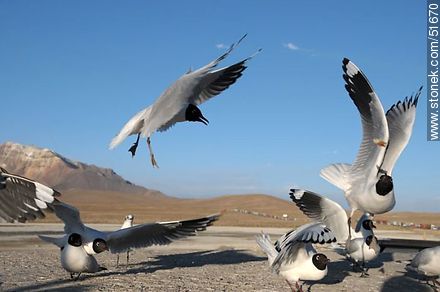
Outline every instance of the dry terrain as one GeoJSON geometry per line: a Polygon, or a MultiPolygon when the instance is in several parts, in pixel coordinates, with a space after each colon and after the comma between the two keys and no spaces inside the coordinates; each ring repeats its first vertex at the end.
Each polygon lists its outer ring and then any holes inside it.
{"type": "MultiPolygon", "coordinates": [[[[109,270],[93,274],[83,274],[78,281],[72,281],[69,275],[59,266],[59,249],[40,241],[35,234],[57,234],[62,232],[62,224],[45,224],[15,225],[1,224],[0,229],[0,283],[0,288],[6,291],[181,291],[289,291],[287,284],[277,276],[271,273],[268,267],[265,255],[257,248],[253,238],[262,228],[238,227],[212,227],[198,236],[178,241],[168,246],[139,249],[132,252],[129,265],[115,268],[115,256],[107,252],[97,256],[98,261],[109,270]]],[[[322,246],[321,250],[331,258],[328,275],[322,281],[305,283],[304,290],[309,288],[313,291],[431,291],[430,287],[405,272],[405,262],[413,257],[416,251],[412,250],[386,250],[374,261],[370,263],[369,278],[361,278],[358,272],[353,271],[349,263],[342,256],[322,246]]],[[[406,231],[379,232],[378,236],[417,238],[412,232],[406,231]]],[[[275,238],[288,230],[283,228],[263,228],[275,238]]],[[[116,229],[119,225],[100,225],[95,227],[106,230],[116,229]]],[[[440,234],[429,238],[440,240],[440,234]]]]}
{"type": "MultiPolygon", "coordinates": [[[[58,249],[39,240],[36,234],[62,235],[62,224],[52,215],[34,224],[0,224],[0,290],[9,291],[215,291],[288,291],[287,283],[269,271],[265,256],[257,247],[253,237],[262,230],[268,231],[274,240],[290,228],[300,225],[308,221],[293,203],[266,195],[227,196],[203,200],[185,199],[137,194],[123,194],[108,192],[71,190],[63,193],[61,200],[79,207],[83,221],[103,230],[114,230],[119,228],[123,217],[129,213],[134,214],[136,223],[151,221],[191,218],[223,211],[221,219],[212,227],[198,236],[178,241],[169,246],[138,249],[132,252],[129,267],[115,267],[115,255],[104,253],[97,256],[99,262],[109,270],[94,274],[83,274],[79,281],[72,281],[67,273],[60,266],[58,249]],[[284,213],[290,215],[286,221],[281,218],[284,213]]],[[[416,250],[387,250],[376,260],[370,264],[370,278],[360,278],[358,273],[353,271],[350,265],[342,256],[327,248],[320,247],[331,259],[328,276],[317,283],[306,283],[304,287],[316,291],[433,291],[430,287],[408,275],[404,270],[405,262],[414,256],[416,250]]],[[[440,241],[440,231],[397,229],[389,230],[390,226],[378,225],[378,237],[414,238],[440,241]]],[[[431,223],[440,225],[439,213],[391,213],[381,216],[381,219],[420,223],[431,223]]]]}

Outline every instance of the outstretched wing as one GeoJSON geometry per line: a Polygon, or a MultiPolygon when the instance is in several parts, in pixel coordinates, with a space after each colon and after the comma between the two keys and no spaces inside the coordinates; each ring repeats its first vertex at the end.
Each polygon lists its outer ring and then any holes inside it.
{"type": "Polygon", "coordinates": [[[18,175],[8,173],[5,169],[1,168],[0,171],[0,217],[8,222],[12,222],[16,221],[21,222],[31,221],[36,219],[45,217],[43,210],[47,209],[47,210],[52,211],[53,209],[51,205],[60,194],[60,193],[53,189],[35,181],[18,175]]]}
{"type": "Polygon", "coordinates": [[[253,55],[237,63],[230,66],[219,69],[214,71],[208,72],[204,75],[200,82],[200,88],[202,88],[200,94],[194,95],[190,102],[196,105],[198,105],[219,94],[233,84],[242,76],[242,72],[247,68],[246,62],[255,56],[255,55],[262,50],[260,49],[253,55]]]}
{"type": "Polygon", "coordinates": [[[223,60],[236,48],[247,35],[248,34],[244,34],[236,43],[234,43],[229,47],[227,51],[217,58],[206,65],[194,71],[187,73],[188,74],[193,74],[197,75],[204,74],[212,70],[213,69],[223,60]]]}
{"type": "Polygon", "coordinates": [[[292,200],[304,214],[316,222],[321,222],[332,231],[338,242],[345,242],[348,237],[348,233],[347,215],[344,209],[337,203],[329,199],[310,191],[298,189],[291,189],[290,196],[292,200]]]}
{"type": "Polygon", "coordinates": [[[379,99],[363,72],[353,63],[349,59],[344,58],[342,67],[344,72],[343,77],[346,83],[345,87],[351,98],[359,111],[361,119],[363,131],[363,136],[361,145],[355,161],[352,166],[351,171],[351,176],[358,176],[369,177],[377,174],[377,166],[381,166],[389,138],[388,127],[383,108],[379,99]]]}
{"type": "Polygon", "coordinates": [[[189,236],[197,235],[197,232],[204,230],[219,218],[219,214],[218,214],[196,219],[180,221],[161,222],[142,224],[127,228],[107,233],[106,238],[107,245],[112,253],[117,253],[126,251],[132,248],[147,247],[153,245],[166,245],[175,240],[189,236]]]}
{"type": "Polygon", "coordinates": [[[65,234],[77,233],[81,234],[85,231],[85,227],[80,218],[80,214],[78,209],[68,204],[62,202],[56,199],[52,205],[52,206],[58,218],[62,220],[65,224],[64,229],[65,234]]]}
{"type": "Polygon", "coordinates": [[[390,139],[381,168],[391,174],[391,173],[398,158],[408,143],[411,136],[416,115],[416,109],[419,97],[421,93],[422,88],[421,86],[417,93],[409,98],[407,97],[402,101],[400,101],[393,105],[386,113],[386,117],[388,124],[390,139]]]}
{"type": "Polygon", "coordinates": [[[17,221],[22,222],[31,221],[37,218],[44,218],[47,211],[51,212],[54,211],[56,215],[65,223],[65,232],[70,233],[74,232],[81,233],[84,228],[84,226],[80,219],[79,211],[74,207],[56,199],[62,194],[57,191],[47,186],[33,180],[13,174],[9,174],[6,170],[0,168],[0,217],[9,222],[17,221]]]}

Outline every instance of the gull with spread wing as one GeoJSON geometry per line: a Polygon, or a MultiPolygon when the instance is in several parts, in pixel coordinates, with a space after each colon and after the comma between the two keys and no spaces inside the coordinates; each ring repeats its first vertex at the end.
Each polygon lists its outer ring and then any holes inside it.
{"type": "Polygon", "coordinates": [[[151,146],[151,135],[158,130],[160,132],[165,131],[177,123],[186,121],[197,122],[201,122],[206,125],[209,123],[198,107],[202,103],[219,94],[237,81],[242,76],[242,72],[246,69],[246,62],[262,50],[260,49],[255,54],[232,65],[215,70],[218,64],[229,55],[234,48],[247,36],[245,34],[238,42],[234,44],[222,55],[208,64],[194,71],[189,71],[182,76],[163,92],[154,103],[133,116],[113,139],[110,144],[110,149],[113,149],[129,136],[137,134],[137,140],[129,150],[134,157],[138,145],[140,136],[146,137],[151,161],[153,167],[158,167],[151,146]]]}
{"type": "Polygon", "coordinates": [[[344,191],[351,210],[349,221],[356,210],[373,215],[391,211],[395,204],[395,197],[393,185],[392,173],[395,163],[410,139],[416,114],[416,108],[422,88],[414,95],[396,103],[385,113],[379,98],[368,80],[361,70],[352,62],[345,58],[343,62],[343,77],[346,83],[345,87],[358,110],[361,118],[363,133],[362,141],[357,157],[352,165],[340,163],[331,165],[321,170],[321,176],[328,181],[344,191]]]}
{"type": "MultiPolygon", "coordinates": [[[[61,248],[67,245],[72,246],[67,257],[71,263],[75,261],[74,255],[78,255],[79,259],[85,261],[83,272],[99,271],[93,263],[94,259],[85,256],[80,249],[73,249],[73,247],[81,247],[87,255],[93,255],[108,250],[113,253],[125,252],[132,248],[139,248],[154,245],[166,245],[177,239],[195,235],[199,232],[204,230],[219,218],[218,214],[190,220],[146,223],[110,232],[104,232],[88,227],[82,223],[79,212],[76,208],[57,199],[61,194],[53,189],[40,183],[27,178],[9,173],[1,168],[0,175],[0,217],[8,222],[24,222],[45,217],[44,211],[54,211],[57,217],[63,221],[65,236],[58,238],[43,236],[39,238],[54,244],[61,248]],[[93,264],[93,268],[89,268],[89,264],[93,264]]],[[[74,271],[66,269],[70,272],[79,273],[80,268],[76,267],[74,271]]],[[[61,252],[63,262],[63,248],[61,252]]]]}
{"type": "Polygon", "coordinates": [[[367,276],[368,268],[365,267],[365,264],[377,257],[380,252],[380,247],[372,229],[376,227],[371,219],[371,216],[367,213],[363,214],[358,221],[354,230],[346,224],[347,220],[347,215],[345,210],[337,203],[325,197],[309,191],[300,189],[291,189],[290,197],[293,201],[303,213],[315,222],[323,224],[333,232],[338,243],[344,246],[345,254],[349,260],[353,262],[355,266],[359,267],[362,272],[361,276],[367,276]]]}

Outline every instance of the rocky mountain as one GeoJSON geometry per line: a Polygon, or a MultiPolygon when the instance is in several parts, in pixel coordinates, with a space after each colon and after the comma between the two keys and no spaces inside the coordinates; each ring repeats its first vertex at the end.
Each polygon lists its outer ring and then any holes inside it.
{"type": "Polygon", "coordinates": [[[60,191],[72,189],[95,190],[142,194],[160,196],[164,196],[162,193],[136,185],[122,178],[111,169],[105,168],[101,168],[97,166],[71,160],[49,149],[44,149],[32,146],[27,146],[10,142],[0,144],[0,167],[4,168],[9,172],[25,176],[51,186],[60,191]]]}

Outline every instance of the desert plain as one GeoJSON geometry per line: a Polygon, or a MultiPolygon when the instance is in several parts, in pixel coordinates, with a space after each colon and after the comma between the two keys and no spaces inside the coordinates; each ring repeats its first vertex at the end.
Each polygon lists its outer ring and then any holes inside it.
{"type": "MultiPolygon", "coordinates": [[[[82,274],[78,281],[71,280],[69,274],[61,268],[58,248],[40,241],[36,235],[43,234],[56,236],[62,234],[63,225],[52,215],[31,224],[0,224],[0,289],[4,291],[289,291],[289,287],[281,278],[270,271],[265,257],[256,244],[254,238],[261,230],[269,233],[274,240],[287,231],[308,221],[293,204],[287,201],[264,195],[230,196],[200,200],[189,200],[166,197],[152,198],[140,195],[134,196],[129,200],[122,200],[119,194],[107,193],[104,202],[101,194],[73,191],[63,193],[63,200],[78,207],[84,222],[102,230],[115,230],[119,228],[125,215],[131,213],[135,215],[135,223],[164,220],[185,219],[221,212],[221,219],[199,235],[177,241],[167,246],[157,246],[131,251],[129,265],[125,266],[125,255],[121,255],[121,266],[116,267],[116,255],[106,252],[96,256],[100,264],[108,269],[95,274],[82,274]],[[281,219],[283,214],[289,214],[288,219],[281,219]]],[[[387,249],[375,260],[369,263],[369,277],[362,278],[343,257],[327,246],[318,246],[319,250],[325,253],[331,260],[327,277],[317,282],[304,282],[303,291],[434,291],[420,277],[405,271],[405,266],[418,250],[411,249],[387,249]]],[[[396,238],[423,239],[440,241],[440,231],[413,229],[382,225],[377,225],[377,238],[396,238]]],[[[440,224],[439,213],[390,213],[382,216],[382,220],[411,220],[417,223],[440,224]]]]}

